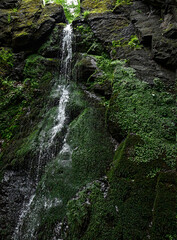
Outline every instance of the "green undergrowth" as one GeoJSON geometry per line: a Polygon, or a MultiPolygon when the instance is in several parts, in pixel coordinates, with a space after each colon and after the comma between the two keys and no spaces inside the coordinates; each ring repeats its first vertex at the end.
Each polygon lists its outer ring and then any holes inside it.
{"type": "Polygon", "coordinates": [[[30,55],[26,60],[24,70],[23,72],[24,78],[22,81],[13,80],[12,78],[8,77],[3,80],[1,90],[2,93],[0,99],[1,97],[0,106],[1,114],[0,118],[1,122],[0,127],[0,138],[4,140],[3,147],[4,152],[1,157],[3,165],[11,164],[10,165],[19,164],[24,157],[27,152],[28,151],[24,149],[30,149],[30,141],[25,140],[27,147],[23,144],[24,140],[30,133],[41,116],[39,113],[40,110],[45,101],[44,99],[53,76],[51,72],[47,71],[47,61],[49,64],[50,60],[46,59],[38,55],[30,55]]]}
{"type": "Polygon", "coordinates": [[[176,162],[175,158],[176,154],[176,143],[175,134],[176,130],[175,119],[175,99],[174,95],[166,91],[164,84],[158,78],[154,79],[154,85],[152,86],[136,78],[134,69],[125,67],[125,61],[113,61],[101,57],[97,57],[98,61],[97,65],[103,73],[103,75],[97,79],[95,83],[91,84],[102,84],[109,79],[112,85],[113,92],[110,100],[106,102],[107,110],[107,121],[111,130],[114,131],[120,131],[123,136],[131,132],[138,134],[142,138],[145,143],[142,147],[136,147],[136,153],[137,155],[134,161],[143,162],[147,162],[160,157],[172,168],[176,167],[176,162]]]}
{"type": "Polygon", "coordinates": [[[125,38],[120,38],[122,39],[112,41],[112,51],[117,50],[115,49],[122,47],[120,48],[128,47],[132,49],[138,49],[142,48],[142,44],[141,46],[138,38],[136,35],[132,35],[130,39],[128,40],[130,41],[123,39],[125,38]]]}
{"type": "Polygon", "coordinates": [[[168,171],[168,166],[164,167],[163,171],[153,176],[147,175],[148,171],[163,165],[162,161],[152,161],[149,163],[144,163],[132,162],[131,158],[136,156],[135,147],[144,144],[141,138],[135,134],[131,134],[120,144],[115,154],[112,166],[107,175],[109,177],[92,182],[79,191],[75,197],[67,203],[67,222],[69,227],[66,239],[71,240],[86,240],[95,239],[106,240],[125,239],[129,240],[136,239],[146,240],[149,235],[153,240],[167,239],[171,239],[175,240],[176,228],[176,196],[177,190],[176,173],[173,171],[168,171]]]}
{"type": "Polygon", "coordinates": [[[88,24],[84,23],[86,24],[78,25],[74,26],[74,32],[78,37],[78,41],[76,41],[76,47],[79,51],[80,52],[85,52],[89,54],[94,54],[99,55],[99,54],[101,55],[104,51],[102,44],[98,41],[94,35],[94,34],[91,28],[88,24]]]}
{"type": "Polygon", "coordinates": [[[115,70],[113,88],[113,95],[110,101],[109,115],[108,116],[111,121],[117,121],[123,132],[133,132],[141,136],[145,143],[144,147],[137,147],[136,150],[137,156],[135,161],[144,162],[156,159],[161,156],[170,167],[174,168],[176,164],[175,155],[176,157],[176,150],[175,134],[176,130],[175,121],[175,99],[173,95],[166,91],[159,79],[154,79],[154,86],[152,87],[145,82],[141,82],[136,78],[134,70],[130,68],[127,68],[119,64],[115,70]]]}
{"type": "Polygon", "coordinates": [[[7,48],[1,48],[0,51],[0,74],[4,73],[2,72],[3,68],[13,67],[13,60],[14,62],[12,50],[7,48]]]}

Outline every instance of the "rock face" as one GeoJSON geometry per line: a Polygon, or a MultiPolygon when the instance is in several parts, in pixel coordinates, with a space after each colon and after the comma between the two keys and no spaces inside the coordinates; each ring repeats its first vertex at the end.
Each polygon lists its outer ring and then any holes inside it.
{"type": "MultiPolygon", "coordinates": [[[[5,240],[12,238],[23,203],[28,202],[34,188],[34,180],[29,176],[30,156],[26,157],[26,161],[22,167],[18,164],[15,166],[8,166],[12,159],[14,159],[14,152],[17,152],[22,144],[24,137],[28,135],[32,129],[40,120],[40,112],[46,101],[49,89],[51,89],[51,83],[54,72],[58,71],[60,64],[59,57],[61,54],[61,43],[63,28],[66,22],[66,20],[62,6],[54,4],[49,4],[44,7],[41,0],[21,0],[23,1],[9,0],[5,1],[1,0],[0,3],[0,113],[0,152],[4,142],[8,141],[6,137],[8,136],[7,129],[10,129],[10,126],[15,126],[9,136],[19,136],[11,142],[11,151],[7,149],[6,153],[1,158],[1,170],[6,169],[3,177],[1,174],[0,211],[0,238],[5,240]],[[19,126],[19,122],[21,122],[21,126],[18,132],[19,126]]],[[[20,163],[19,157],[16,163],[20,163]]]]}
{"type": "Polygon", "coordinates": [[[176,44],[176,14],[177,8],[176,1],[141,1],[137,0],[131,1],[121,1],[110,11],[105,11],[102,4],[107,2],[100,0],[98,4],[91,1],[83,0],[81,6],[83,11],[89,11],[85,16],[75,20],[73,24],[76,37],[76,62],[73,73],[77,81],[101,97],[106,108],[106,121],[109,131],[114,139],[119,143],[113,162],[104,179],[95,181],[81,189],[77,194],[67,205],[67,222],[64,226],[66,239],[80,239],[85,240],[90,239],[109,240],[121,239],[125,240],[142,239],[165,240],[169,238],[175,240],[177,236],[176,213],[177,179],[175,153],[170,160],[174,163],[169,165],[167,149],[159,153],[163,144],[168,145],[169,139],[172,147],[175,142],[175,128],[173,110],[177,61],[176,44]],[[163,121],[167,122],[170,113],[172,128],[167,123],[165,129],[163,121]],[[90,50],[100,43],[102,52],[95,48],[95,52],[90,50]],[[155,155],[151,155],[155,148],[156,142],[158,147],[155,155]],[[89,40],[89,45],[85,44],[84,37],[89,40]],[[106,55],[111,56],[112,62],[106,55]],[[91,34],[94,40],[90,41],[91,34]],[[162,135],[164,139],[160,143],[162,135]],[[167,100],[170,96],[171,100],[167,100]]]}
{"type": "Polygon", "coordinates": [[[33,49],[41,44],[45,39],[47,35],[51,32],[57,22],[58,23],[64,22],[66,21],[64,13],[62,7],[57,5],[51,4],[53,5],[48,5],[44,8],[41,0],[32,1],[28,0],[23,0],[19,6],[13,9],[8,10],[4,9],[1,11],[0,20],[0,26],[1,30],[0,39],[0,45],[3,46],[13,47],[15,49],[23,49],[25,48],[29,50],[33,49]]]}
{"type": "Polygon", "coordinates": [[[109,12],[103,13],[90,13],[85,20],[91,28],[95,36],[102,44],[107,49],[112,50],[112,58],[125,59],[129,59],[129,65],[137,70],[137,76],[146,81],[152,84],[154,78],[159,78],[168,84],[169,83],[175,82],[177,61],[176,33],[176,6],[175,2],[165,5],[167,8],[165,12],[163,6],[157,0],[156,4],[160,4],[161,10],[156,9],[152,6],[147,5],[141,1],[133,1],[133,3],[128,5],[119,5],[114,9],[113,13],[109,12]],[[133,43],[131,46],[132,36],[137,35],[139,43],[133,43]],[[141,44],[146,47],[146,51],[140,50],[141,44]],[[146,78],[144,78],[145,72],[148,73],[146,78]],[[173,4],[173,9],[170,5],[173,4]]]}
{"type": "Polygon", "coordinates": [[[41,0],[0,0],[0,152],[0,234],[0,240],[11,240],[24,203],[29,203],[32,195],[33,199],[21,228],[19,240],[52,240],[56,239],[71,240],[173,240],[177,240],[177,197],[176,146],[175,139],[176,127],[175,110],[175,80],[177,76],[177,0],[171,0],[110,0],[81,0],[81,15],[73,21],[73,42],[72,77],[65,88],[59,73],[61,69],[63,28],[67,20],[60,5],[48,4],[44,7],[41,0]],[[66,118],[62,130],[54,136],[53,145],[49,144],[53,135],[50,128],[56,119],[56,113],[64,114],[57,104],[66,102],[65,110],[66,118]],[[42,158],[39,187],[36,187],[36,171],[42,158]],[[47,163],[51,155],[53,160],[47,163]]]}

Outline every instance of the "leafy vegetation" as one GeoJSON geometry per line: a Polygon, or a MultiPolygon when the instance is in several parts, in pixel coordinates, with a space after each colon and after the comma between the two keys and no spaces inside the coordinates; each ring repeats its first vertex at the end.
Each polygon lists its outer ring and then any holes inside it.
{"type": "MultiPolygon", "coordinates": [[[[20,125],[19,121],[22,115],[24,115],[27,111],[29,107],[33,102],[35,98],[36,94],[39,94],[41,85],[45,83],[48,79],[51,79],[51,74],[47,72],[44,73],[45,67],[42,63],[41,65],[38,63],[45,60],[42,57],[37,55],[32,55],[26,60],[26,64],[24,70],[24,77],[23,81],[13,80],[13,78],[9,76],[2,76],[0,79],[0,109],[1,113],[0,120],[0,138],[6,141],[4,142],[6,143],[13,137],[20,125]],[[43,80],[42,84],[38,84],[41,78],[43,80]]],[[[5,50],[4,49],[0,55],[0,61],[4,67],[3,70],[3,75],[5,70],[10,67],[11,71],[13,64],[13,55],[11,51],[5,50]]]]}
{"type": "MultiPolygon", "coordinates": [[[[52,2],[56,2],[54,3],[62,5],[64,9],[65,15],[69,23],[71,23],[78,15],[79,17],[80,11],[80,0],[77,0],[77,4],[75,5],[73,2],[69,5],[68,5],[66,0],[55,0],[52,2]]],[[[49,0],[45,0],[46,3],[48,3],[51,1],[49,0]]]]}
{"type": "Polygon", "coordinates": [[[112,61],[109,59],[102,57],[97,57],[98,61],[97,65],[103,73],[101,77],[97,79],[97,82],[92,84],[102,84],[109,79],[111,83],[113,91],[112,96],[109,102],[106,99],[107,113],[107,120],[109,123],[117,126],[117,131],[121,131],[121,134],[125,136],[130,132],[136,133],[141,137],[145,144],[142,147],[136,146],[136,157],[133,161],[143,162],[152,161],[150,160],[161,158],[172,168],[174,168],[176,164],[176,151],[175,134],[176,130],[175,119],[175,99],[174,95],[166,91],[162,82],[158,79],[154,79],[154,86],[152,87],[136,78],[135,71],[131,68],[125,67],[125,61],[112,61]]]}
{"type": "Polygon", "coordinates": [[[79,35],[79,41],[76,42],[76,45],[80,52],[87,52],[89,54],[100,54],[100,55],[104,52],[102,44],[97,40],[91,28],[88,24],[81,24],[83,25],[79,25],[74,28],[75,34],[79,35]]]}
{"type": "Polygon", "coordinates": [[[13,58],[13,54],[11,50],[12,49],[5,48],[1,48],[0,53],[0,62],[1,68],[12,67],[13,67],[13,60],[14,62],[13,58]]]}
{"type": "Polygon", "coordinates": [[[123,39],[125,38],[120,38],[122,39],[112,41],[112,50],[117,48],[124,47],[128,47],[132,49],[139,49],[143,46],[141,45],[140,44],[138,37],[136,35],[132,35],[130,39],[129,40],[129,41],[123,39]]]}

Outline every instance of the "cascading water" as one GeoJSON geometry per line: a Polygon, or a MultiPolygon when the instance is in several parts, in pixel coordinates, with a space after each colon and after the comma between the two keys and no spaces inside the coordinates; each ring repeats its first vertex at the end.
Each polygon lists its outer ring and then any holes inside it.
{"type": "MultiPolygon", "coordinates": [[[[67,104],[69,100],[69,87],[70,89],[69,83],[71,72],[72,46],[72,27],[69,23],[63,30],[62,54],[61,63],[61,67],[59,79],[55,83],[51,93],[51,98],[55,99],[60,95],[59,103],[57,108],[54,112],[54,115],[47,114],[44,118],[47,120],[52,122],[50,128],[41,128],[41,129],[38,135],[38,157],[35,167],[33,162],[31,169],[33,170],[35,177],[35,183],[31,187],[31,196],[27,199],[29,200],[24,202],[19,219],[12,238],[14,240],[28,240],[37,239],[35,235],[35,230],[38,225],[39,227],[38,217],[38,213],[39,209],[48,209],[54,206],[61,204],[63,200],[56,198],[50,201],[46,196],[42,196],[40,199],[35,201],[36,196],[35,191],[37,187],[46,164],[56,157],[55,145],[57,144],[57,137],[59,134],[63,134],[62,132],[65,127],[67,118],[66,111],[67,104]]],[[[63,143],[58,155],[60,155],[60,164],[66,165],[70,164],[72,152],[70,147],[67,142],[67,136],[69,132],[65,131],[65,135],[63,139],[63,143]],[[66,162],[65,156],[67,156],[67,160],[66,162]]],[[[77,0],[68,0],[66,4],[77,4],[77,0]]],[[[43,185],[42,188],[46,188],[43,185]]],[[[71,12],[73,11],[71,8],[71,12]]]]}

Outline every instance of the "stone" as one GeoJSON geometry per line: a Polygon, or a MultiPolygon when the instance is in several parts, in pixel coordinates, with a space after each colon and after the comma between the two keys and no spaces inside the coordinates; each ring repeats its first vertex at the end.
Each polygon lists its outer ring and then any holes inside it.
{"type": "Polygon", "coordinates": [[[63,9],[61,5],[53,4],[49,4],[44,7],[41,0],[31,1],[33,0],[26,0],[22,1],[18,9],[14,11],[13,9],[9,10],[4,9],[0,15],[0,26],[1,30],[0,37],[0,44],[3,46],[8,46],[12,47],[17,50],[26,48],[26,50],[35,49],[42,43],[51,32],[54,27],[55,27],[56,23],[66,22],[66,20],[63,9]]]}
{"type": "Polygon", "coordinates": [[[75,65],[73,72],[73,74],[75,81],[80,82],[94,81],[95,78],[99,76],[97,75],[101,73],[96,73],[96,70],[98,70],[96,60],[93,56],[88,56],[90,55],[84,56],[83,54],[79,54],[78,58],[77,58],[78,60],[75,65]]]}
{"type": "Polygon", "coordinates": [[[117,40],[126,36],[127,38],[128,36],[127,31],[131,37],[132,33],[132,31],[128,29],[131,29],[131,23],[128,19],[123,16],[120,16],[116,14],[109,12],[105,12],[107,13],[89,14],[88,18],[88,22],[92,29],[92,30],[97,38],[106,45],[107,44],[112,43],[112,41],[117,40]]]}

